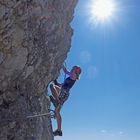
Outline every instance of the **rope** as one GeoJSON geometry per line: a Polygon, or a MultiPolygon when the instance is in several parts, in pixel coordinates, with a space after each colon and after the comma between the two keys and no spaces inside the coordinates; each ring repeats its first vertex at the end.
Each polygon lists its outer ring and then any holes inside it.
{"type": "Polygon", "coordinates": [[[34,115],[30,116],[27,116],[26,119],[38,117],[47,116],[52,114],[50,113],[45,113],[43,114],[34,115]]]}
{"type": "Polygon", "coordinates": [[[52,112],[49,112],[50,113],[36,114],[36,115],[26,116],[26,117],[19,117],[19,118],[14,118],[14,119],[11,118],[10,119],[4,119],[0,121],[1,124],[2,122],[6,122],[6,121],[26,120],[26,119],[30,119],[30,118],[43,117],[43,116],[49,116],[50,115],[51,118],[55,118],[55,114],[53,110],[49,110],[52,111],[52,112]],[[52,113],[53,112],[53,113],[52,113]]]}

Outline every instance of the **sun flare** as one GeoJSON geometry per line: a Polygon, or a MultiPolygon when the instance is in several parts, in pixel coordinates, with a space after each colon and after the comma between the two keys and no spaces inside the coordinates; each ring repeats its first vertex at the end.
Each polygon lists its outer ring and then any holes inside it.
{"type": "Polygon", "coordinates": [[[116,10],[116,4],[114,0],[92,0],[91,4],[90,5],[90,13],[91,19],[97,22],[104,22],[111,19],[114,15],[116,10]]]}

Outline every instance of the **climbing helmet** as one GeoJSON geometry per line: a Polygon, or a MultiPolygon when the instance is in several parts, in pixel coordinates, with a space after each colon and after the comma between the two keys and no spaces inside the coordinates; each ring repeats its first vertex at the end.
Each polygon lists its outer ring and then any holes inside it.
{"type": "Polygon", "coordinates": [[[74,72],[80,75],[81,73],[81,68],[78,66],[73,66],[73,68],[71,68],[75,71],[74,72]]]}

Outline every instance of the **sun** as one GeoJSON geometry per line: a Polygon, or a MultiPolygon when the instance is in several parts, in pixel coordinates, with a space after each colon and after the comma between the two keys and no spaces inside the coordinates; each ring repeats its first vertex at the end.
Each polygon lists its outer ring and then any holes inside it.
{"type": "Polygon", "coordinates": [[[95,21],[96,22],[104,23],[105,22],[109,20],[111,20],[111,19],[115,14],[116,8],[116,4],[114,0],[92,0],[90,6],[90,15],[91,19],[95,21]]]}

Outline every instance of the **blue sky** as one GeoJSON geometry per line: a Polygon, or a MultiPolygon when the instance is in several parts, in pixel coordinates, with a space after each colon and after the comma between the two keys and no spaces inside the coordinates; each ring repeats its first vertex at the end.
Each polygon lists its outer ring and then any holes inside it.
{"type": "MultiPolygon", "coordinates": [[[[91,1],[87,0],[79,0],[78,4],[75,10],[75,16],[73,21],[72,26],[74,30],[74,35],[72,39],[72,47],[68,55],[67,61],[67,68],[70,69],[74,65],[80,65],[82,68],[82,73],[81,78],[75,85],[71,90],[71,94],[69,100],[65,104],[61,112],[63,120],[62,128],[63,132],[63,137],[57,137],[54,139],[63,140],[132,140],[139,140],[140,138],[140,66],[140,18],[140,0],[117,0],[119,10],[116,14],[116,19],[98,26],[88,22],[89,18],[88,11],[85,6],[91,1]]],[[[54,129],[55,127],[55,120],[54,122],[54,129]]],[[[61,76],[63,77],[63,73],[61,76]]]]}

